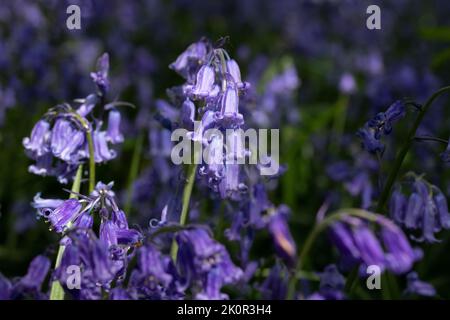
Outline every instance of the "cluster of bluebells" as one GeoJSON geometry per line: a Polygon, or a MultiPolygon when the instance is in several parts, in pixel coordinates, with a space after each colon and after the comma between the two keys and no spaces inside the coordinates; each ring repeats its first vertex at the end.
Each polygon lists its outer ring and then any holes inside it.
{"type": "MultiPolygon", "coordinates": [[[[145,197],[151,187],[158,194],[157,212],[164,208],[158,227],[165,226],[168,204],[179,196],[170,192],[173,185],[182,182],[168,160],[171,148],[169,131],[181,126],[189,131],[188,137],[196,143],[201,143],[208,152],[209,163],[200,163],[198,174],[205,185],[222,199],[237,200],[226,204],[225,213],[231,217],[231,226],[224,232],[227,240],[239,242],[239,264],[235,264],[225,246],[216,240],[205,226],[191,225],[173,233],[169,240],[177,242],[178,248],[176,259],[163,253],[168,243],[145,241],[145,233],[129,227],[125,213],[117,205],[112,185],[99,183],[87,197],[74,192],[69,200],[35,198],[33,204],[39,215],[62,237],[61,244],[64,248],[60,265],[51,274],[51,281],[57,280],[74,299],[100,299],[106,296],[112,299],[225,299],[229,297],[222,290],[224,286],[235,285],[242,289],[263,262],[250,260],[250,252],[257,229],[267,231],[279,256],[260,288],[262,297],[283,299],[286,295],[287,270],[295,267],[297,247],[288,226],[289,209],[284,205],[276,206],[268,200],[267,186],[253,168],[243,168],[238,162],[249,155],[238,135],[234,136],[234,148],[228,150],[223,144],[222,135],[203,136],[208,129],[216,129],[220,132],[244,128],[248,123],[266,127],[289,119],[290,123],[298,123],[299,115],[295,112],[284,114],[276,112],[280,104],[289,103],[300,83],[296,70],[292,63],[266,83],[262,95],[242,80],[239,66],[222,47],[214,46],[208,40],[201,40],[189,46],[169,67],[186,79],[183,85],[169,89],[170,104],[162,100],[155,101],[158,117],[149,121],[149,138],[151,147],[152,165],[135,183],[135,197],[145,197]],[[67,271],[73,265],[80,267],[82,272],[80,289],[72,289],[67,271]]],[[[22,141],[27,153],[35,162],[28,170],[34,174],[55,176],[64,184],[71,179],[79,166],[93,156],[96,163],[107,162],[117,156],[110,146],[124,141],[120,128],[121,116],[114,103],[106,104],[105,98],[110,88],[108,54],[99,57],[96,71],[90,75],[98,91],[72,105],[66,103],[51,109],[35,126],[30,136],[22,141]],[[107,112],[107,127],[103,128],[103,115],[107,112]],[[89,140],[91,136],[94,154],[90,154],[89,140]]],[[[387,218],[379,216],[373,226],[364,220],[348,215],[333,225],[330,231],[332,241],[342,255],[342,267],[377,265],[396,274],[408,273],[421,254],[412,248],[400,228],[387,218]]],[[[436,241],[433,233],[450,226],[446,199],[440,190],[418,179],[413,185],[412,193],[408,198],[397,188],[392,197],[390,210],[393,220],[407,229],[419,229],[423,234],[415,240],[436,241]]],[[[361,195],[363,209],[370,208],[374,191],[369,175],[379,167],[371,159],[359,158],[356,166],[341,162],[329,167],[328,173],[335,180],[343,183],[352,196],[361,195]]],[[[27,276],[12,282],[0,275],[0,298],[48,298],[48,293],[41,293],[41,287],[50,270],[50,261],[41,255],[32,261],[27,276]]],[[[380,138],[391,133],[393,124],[406,115],[405,102],[397,101],[366,124],[358,133],[364,148],[371,153],[382,154],[385,148],[380,138]]],[[[328,266],[320,276],[319,290],[309,299],[343,299],[345,280],[335,266],[328,266]]],[[[416,273],[409,273],[407,292],[430,296],[435,293],[431,286],[419,280],[416,273]]],[[[343,94],[354,94],[356,85],[351,73],[345,73],[340,79],[340,89],[343,94]]],[[[302,51],[305,31],[300,38],[289,39],[302,51]]],[[[311,50],[326,51],[314,42],[311,50]]],[[[195,221],[195,209],[191,208],[190,214],[195,221]]],[[[448,161],[448,149],[441,157],[448,161]]],[[[169,207],[171,211],[179,211],[177,205],[169,207]]],[[[213,215],[220,211],[212,208],[213,215]]]]}
{"type": "Polygon", "coordinates": [[[406,107],[403,101],[398,100],[391,105],[385,112],[378,113],[374,118],[370,120],[356,133],[361,140],[362,147],[369,152],[375,154],[382,154],[385,149],[385,145],[381,141],[382,136],[387,136],[392,132],[393,124],[402,118],[406,115],[406,107]]]}
{"type": "Polygon", "coordinates": [[[415,240],[420,242],[424,241],[429,243],[440,242],[434,235],[441,230],[450,228],[450,215],[446,198],[443,192],[436,186],[429,183],[422,177],[415,176],[414,177],[396,185],[391,198],[389,208],[391,217],[396,223],[412,233],[411,237],[415,240]]]}
{"type": "Polygon", "coordinates": [[[234,145],[230,150],[226,150],[222,135],[213,134],[209,136],[203,135],[207,129],[216,129],[223,133],[228,129],[238,130],[244,125],[244,117],[239,111],[239,97],[247,91],[249,84],[242,81],[239,67],[236,61],[230,58],[225,50],[221,48],[215,48],[209,43],[205,41],[199,41],[189,46],[170,67],[186,79],[186,83],[176,89],[184,99],[181,108],[181,122],[188,129],[192,130],[188,135],[194,142],[201,143],[208,152],[208,164],[202,164],[199,169],[199,174],[203,176],[209,187],[220,194],[222,198],[232,197],[245,189],[245,185],[241,182],[240,166],[237,161],[245,157],[246,153],[238,133],[233,133],[234,145]],[[196,116],[200,119],[200,124],[194,127],[196,116]]]}
{"type": "Polygon", "coordinates": [[[361,266],[361,271],[365,272],[367,266],[372,265],[377,265],[383,270],[388,270],[395,274],[402,274],[410,271],[413,266],[414,262],[421,258],[421,251],[412,248],[405,235],[399,227],[389,219],[382,216],[377,216],[377,220],[375,226],[380,230],[374,230],[365,220],[351,216],[346,216],[338,222],[334,223],[330,230],[330,234],[331,240],[341,254],[341,258],[342,268],[347,270],[355,266],[361,266]]]}
{"type": "Polygon", "coordinates": [[[78,100],[76,107],[66,103],[62,104],[50,109],[35,125],[30,136],[23,139],[23,144],[28,156],[36,162],[28,167],[31,173],[44,176],[56,176],[61,183],[67,183],[73,176],[78,166],[90,158],[88,138],[92,139],[95,162],[100,163],[108,161],[116,157],[116,152],[110,146],[123,142],[123,136],[120,130],[121,116],[119,111],[111,104],[104,104],[106,94],[109,87],[108,73],[109,65],[109,55],[105,53],[98,59],[96,72],[91,73],[91,77],[98,90],[84,99],[78,100]],[[107,113],[108,118],[106,129],[102,129],[104,120],[94,118],[94,109],[97,104],[107,113]]]}
{"type": "Polygon", "coordinates": [[[42,289],[44,283],[47,278],[51,264],[50,260],[45,255],[37,255],[30,263],[27,273],[23,277],[10,280],[5,277],[0,273],[0,300],[29,299],[43,300],[48,299],[48,296],[42,289]]]}
{"type": "MultiPolygon", "coordinates": [[[[288,226],[289,209],[283,205],[276,207],[268,200],[266,188],[258,172],[258,166],[248,166],[244,173],[243,166],[238,162],[239,158],[248,156],[248,152],[241,143],[238,129],[244,127],[244,117],[239,110],[240,97],[245,98],[251,87],[248,83],[242,81],[239,67],[235,60],[231,59],[225,49],[213,47],[207,40],[202,40],[189,46],[170,66],[187,80],[182,86],[169,89],[169,93],[173,104],[180,105],[177,124],[189,130],[187,136],[196,143],[202,143],[208,156],[208,163],[201,163],[198,172],[201,183],[223,199],[238,200],[226,209],[231,219],[231,227],[224,232],[228,240],[240,242],[240,263],[243,270],[250,273],[255,267],[255,262],[248,259],[256,230],[267,229],[272,238],[277,255],[290,267],[294,266],[297,248],[288,226]],[[231,148],[226,149],[221,136],[208,136],[203,134],[209,129],[217,129],[220,133],[233,128],[233,142],[231,148]],[[198,125],[194,126],[195,117],[201,119],[198,125]]],[[[298,83],[295,71],[293,75],[292,86],[296,87],[298,83]]],[[[165,105],[163,115],[170,115],[169,106],[165,105]]],[[[286,81],[280,81],[281,86],[286,81]]],[[[273,88],[277,87],[274,81],[273,88]]],[[[168,121],[173,124],[174,120],[168,121]]]]}

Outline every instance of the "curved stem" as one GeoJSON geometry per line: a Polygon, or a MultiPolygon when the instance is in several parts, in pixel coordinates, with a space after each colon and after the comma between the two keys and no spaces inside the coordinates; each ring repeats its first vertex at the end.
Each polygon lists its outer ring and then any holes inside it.
{"type": "MultiPolygon", "coordinates": [[[[197,168],[197,164],[195,163],[189,164],[187,181],[183,191],[183,197],[182,208],[179,223],[183,227],[186,223],[187,219],[190,200],[195,180],[195,176],[197,168]]],[[[177,255],[178,250],[178,246],[175,239],[174,239],[172,243],[171,250],[171,257],[175,263],[177,255]]]]}
{"type": "Polygon", "coordinates": [[[437,91],[429,98],[421,109],[415,121],[408,134],[406,141],[396,157],[393,167],[391,170],[377,205],[376,212],[381,213],[385,205],[388,198],[393,185],[398,175],[401,168],[403,162],[414,140],[416,132],[424,117],[434,100],[444,93],[450,90],[450,86],[441,88],[437,91]]]}
{"type": "Polygon", "coordinates": [[[446,145],[450,142],[449,141],[441,138],[430,136],[417,136],[413,138],[417,141],[427,141],[438,142],[446,145]]]}
{"type": "MultiPolygon", "coordinates": [[[[81,163],[78,167],[72,186],[71,191],[72,191],[69,197],[71,199],[77,199],[77,194],[79,193],[80,189],[82,174],[83,169],[83,165],[81,163]]],[[[50,296],[50,300],[64,300],[64,290],[58,280],[52,281],[50,296]]],[[[55,264],[55,270],[60,266],[63,254],[65,250],[65,246],[61,245],[59,247],[55,264]]]]}
{"type": "MultiPolygon", "coordinates": [[[[370,221],[375,222],[377,219],[376,215],[367,211],[360,209],[351,208],[349,209],[342,209],[337,211],[333,213],[328,216],[318,224],[316,225],[308,236],[306,240],[302,250],[299,256],[297,264],[294,270],[294,275],[296,275],[300,270],[304,270],[303,268],[303,264],[311,249],[316,239],[320,233],[332,224],[337,221],[346,216],[350,215],[362,218],[370,221]]],[[[291,300],[294,298],[297,281],[297,278],[294,276],[290,280],[288,286],[287,299],[291,300]]]]}

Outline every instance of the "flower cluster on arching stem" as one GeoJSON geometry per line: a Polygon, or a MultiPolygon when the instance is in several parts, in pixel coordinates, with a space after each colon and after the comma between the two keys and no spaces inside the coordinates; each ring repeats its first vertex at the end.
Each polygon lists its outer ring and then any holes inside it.
{"type": "Polygon", "coordinates": [[[98,60],[98,70],[91,75],[98,92],[89,95],[85,98],[76,100],[74,104],[64,103],[51,108],[35,125],[30,136],[23,139],[23,143],[27,155],[36,162],[29,166],[29,172],[44,176],[55,176],[60,183],[66,183],[72,179],[79,165],[86,162],[90,158],[89,145],[89,139],[92,139],[95,163],[100,163],[109,161],[115,158],[117,153],[111,146],[122,143],[124,139],[120,129],[121,115],[116,107],[120,102],[105,103],[105,97],[109,89],[108,71],[109,67],[109,57],[106,52],[98,60]],[[98,118],[97,110],[101,114],[107,112],[106,128],[102,118],[98,118]]]}

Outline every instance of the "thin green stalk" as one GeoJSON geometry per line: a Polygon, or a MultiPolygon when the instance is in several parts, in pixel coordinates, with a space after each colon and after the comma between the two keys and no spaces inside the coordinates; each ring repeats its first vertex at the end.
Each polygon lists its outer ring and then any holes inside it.
{"type": "MultiPolygon", "coordinates": [[[[179,223],[183,227],[186,223],[187,219],[190,200],[195,180],[195,176],[197,168],[197,165],[194,160],[194,163],[190,164],[188,168],[188,175],[186,184],[183,191],[182,208],[179,223]]],[[[178,250],[178,246],[175,239],[174,239],[172,243],[171,252],[172,261],[176,261],[177,254],[178,250]]]]}
{"type": "Polygon", "coordinates": [[[89,193],[90,193],[94,190],[95,186],[95,157],[93,140],[92,135],[92,131],[88,130],[86,133],[88,143],[89,155],[89,193]]]}
{"type": "Polygon", "coordinates": [[[81,116],[76,112],[72,112],[72,114],[80,123],[84,129],[86,133],[86,137],[88,142],[89,160],[89,193],[90,193],[94,190],[95,186],[95,156],[93,138],[93,133],[91,127],[87,121],[86,119],[81,116]]]}
{"type": "MultiPolygon", "coordinates": [[[[351,209],[342,209],[335,212],[328,216],[318,224],[316,225],[308,236],[306,240],[302,250],[299,256],[298,261],[293,273],[295,275],[301,270],[303,270],[303,264],[311,249],[315,241],[319,234],[332,224],[338,220],[346,216],[350,215],[366,219],[373,222],[377,219],[374,214],[361,209],[349,208],[351,209]]],[[[292,276],[289,282],[288,288],[287,299],[291,301],[294,297],[296,288],[297,280],[296,276],[292,276]]]]}
{"type": "Polygon", "coordinates": [[[441,143],[446,145],[450,142],[449,141],[441,138],[429,136],[417,136],[413,138],[417,141],[429,141],[441,143]]]}
{"type": "MultiPolygon", "coordinates": [[[[72,192],[69,198],[77,199],[77,195],[80,190],[83,167],[82,163],[78,167],[75,178],[73,182],[71,190],[72,192]]],[[[50,300],[64,300],[64,291],[59,281],[56,280],[52,282],[50,297],[50,300]]],[[[61,263],[62,257],[65,250],[65,246],[61,245],[59,247],[55,264],[55,269],[59,267],[61,263]]]]}
{"type": "Polygon", "coordinates": [[[414,123],[409,132],[405,143],[399,152],[395,160],[392,170],[391,170],[387,180],[380,197],[376,210],[377,213],[381,213],[386,203],[393,185],[395,182],[399,173],[404,160],[407,154],[411,147],[416,135],[416,132],[422,121],[426,113],[430,107],[434,100],[444,93],[450,90],[450,86],[448,86],[440,89],[433,94],[426,102],[420,111],[414,123]]]}
{"type": "Polygon", "coordinates": [[[131,204],[133,192],[133,182],[135,181],[139,171],[140,160],[144,141],[144,135],[141,131],[136,141],[135,146],[132,157],[131,164],[127,184],[127,198],[125,206],[125,212],[129,214],[131,208],[131,204]]]}

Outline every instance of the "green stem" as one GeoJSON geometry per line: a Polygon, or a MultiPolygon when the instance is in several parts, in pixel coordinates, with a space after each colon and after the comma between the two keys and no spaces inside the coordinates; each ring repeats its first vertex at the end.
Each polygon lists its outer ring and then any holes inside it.
{"type": "Polygon", "coordinates": [[[403,162],[408,152],[411,147],[413,142],[416,135],[416,132],[424,117],[434,100],[444,93],[450,90],[450,86],[441,88],[437,91],[428,99],[423,107],[420,111],[414,123],[409,132],[405,143],[402,148],[399,152],[395,160],[392,170],[391,170],[386,183],[381,194],[376,210],[377,213],[381,213],[386,203],[393,185],[400,171],[403,162]]]}
{"type": "MultiPolygon", "coordinates": [[[[304,270],[303,268],[303,264],[311,249],[316,239],[320,233],[332,224],[337,221],[344,217],[349,215],[359,217],[370,221],[375,222],[377,219],[376,215],[367,211],[360,209],[351,208],[349,209],[342,209],[337,211],[333,213],[328,216],[318,224],[316,225],[308,236],[301,252],[296,266],[293,274],[296,275],[300,270],[304,270]]],[[[297,283],[297,279],[294,275],[289,281],[287,297],[288,300],[292,300],[294,297],[297,283]]]]}
{"type": "MultiPolygon", "coordinates": [[[[79,193],[80,189],[83,167],[82,163],[78,167],[71,189],[72,193],[70,194],[69,198],[73,199],[77,199],[77,194],[79,193]]],[[[64,290],[58,280],[52,282],[51,289],[50,300],[64,300],[64,290]]],[[[55,270],[60,266],[63,254],[65,250],[65,246],[61,245],[59,247],[55,264],[55,270]]]]}
{"type": "Polygon", "coordinates": [[[413,138],[417,141],[429,141],[441,143],[447,145],[448,145],[449,141],[441,138],[429,136],[417,136],[413,138]]]}
{"type": "MultiPolygon", "coordinates": [[[[86,133],[86,137],[88,142],[89,160],[89,193],[90,193],[94,190],[95,186],[95,156],[93,138],[93,133],[91,127],[87,121],[86,119],[81,116],[76,112],[72,112],[72,114],[80,123],[84,129],[86,133]]],[[[101,105],[104,105],[103,101],[101,105]]]]}
{"type": "Polygon", "coordinates": [[[95,186],[95,157],[93,139],[91,130],[88,130],[86,133],[88,143],[89,155],[89,193],[90,193],[94,190],[95,186]]]}
{"type": "MultiPolygon", "coordinates": [[[[183,191],[182,208],[179,223],[183,227],[186,223],[187,219],[190,200],[195,180],[195,176],[197,168],[197,164],[194,163],[190,164],[188,170],[188,175],[186,184],[183,191]]],[[[177,254],[178,250],[178,246],[175,239],[174,239],[172,243],[171,252],[172,261],[176,261],[177,254]]]]}
{"type": "Polygon", "coordinates": [[[140,159],[142,151],[144,139],[144,134],[141,132],[137,138],[131,161],[131,165],[128,178],[127,187],[127,198],[125,206],[125,211],[128,215],[131,208],[131,204],[133,192],[133,182],[135,181],[139,171],[140,159]]]}

